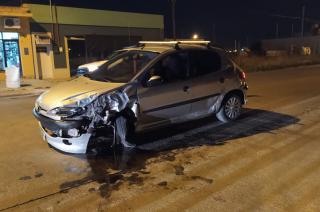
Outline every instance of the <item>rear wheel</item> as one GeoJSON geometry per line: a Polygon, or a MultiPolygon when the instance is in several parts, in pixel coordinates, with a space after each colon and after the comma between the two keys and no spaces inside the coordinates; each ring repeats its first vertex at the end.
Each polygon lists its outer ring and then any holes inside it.
{"type": "Polygon", "coordinates": [[[242,103],[241,99],[238,95],[234,94],[230,94],[232,95],[228,95],[224,100],[219,111],[216,115],[217,118],[222,122],[227,123],[235,120],[240,116],[242,108],[242,103]]]}

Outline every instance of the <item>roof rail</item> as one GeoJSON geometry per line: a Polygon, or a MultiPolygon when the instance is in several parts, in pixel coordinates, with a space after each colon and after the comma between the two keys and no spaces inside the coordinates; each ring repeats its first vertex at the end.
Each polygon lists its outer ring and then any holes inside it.
{"type": "Polygon", "coordinates": [[[206,45],[208,48],[210,44],[210,41],[202,41],[190,40],[191,41],[184,40],[180,40],[182,41],[176,40],[178,41],[139,41],[139,44],[144,45],[150,44],[161,45],[175,45],[173,46],[177,49],[180,49],[179,44],[189,44],[202,45],[206,45]]]}
{"type": "Polygon", "coordinates": [[[211,43],[211,41],[200,41],[192,40],[188,41],[184,40],[185,41],[178,41],[179,43],[184,44],[203,44],[207,45],[211,43]]]}

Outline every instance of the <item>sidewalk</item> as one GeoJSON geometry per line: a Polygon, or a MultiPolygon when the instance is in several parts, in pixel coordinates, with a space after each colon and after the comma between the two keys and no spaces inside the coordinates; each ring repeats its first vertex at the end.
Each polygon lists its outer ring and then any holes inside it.
{"type": "Polygon", "coordinates": [[[20,88],[13,89],[11,88],[6,88],[6,82],[4,81],[0,81],[0,98],[11,97],[33,96],[37,96],[49,89],[53,86],[63,81],[53,80],[44,80],[26,79],[22,79],[20,88]]]}

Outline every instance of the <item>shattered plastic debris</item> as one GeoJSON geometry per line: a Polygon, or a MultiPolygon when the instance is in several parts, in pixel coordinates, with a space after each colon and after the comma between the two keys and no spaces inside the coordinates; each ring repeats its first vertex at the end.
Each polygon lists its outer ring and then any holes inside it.
{"type": "MultiPolygon", "coordinates": [[[[106,93],[99,96],[89,104],[86,107],[86,111],[80,115],[72,118],[83,122],[82,126],[77,129],[74,128],[64,132],[60,129],[53,133],[58,137],[50,137],[49,134],[46,138],[51,140],[52,146],[57,147],[56,145],[63,143],[66,141],[73,144],[72,147],[70,145],[65,148],[65,152],[76,153],[85,153],[90,140],[90,139],[96,135],[96,129],[99,128],[109,127],[113,128],[114,140],[114,145],[117,142],[122,144],[126,148],[132,148],[136,146],[127,142],[127,117],[137,118],[138,110],[137,99],[133,98],[130,100],[127,93],[124,91],[115,91],[111,93],[106,93]],[[68,138],[64,138],[63,135],[68,135],[68,138]],[[127,111],[131,114],[127,116],[127,111]],[[118,135],[118,140],[114,138],[118,135]],[[121,116],[122,112],[125,116],[121,116]]],[[[127,92],[131,87],[127,87],[127,92]]],[[[44,134],[48,132],[43,131],[44,134]]]]}
{"type": "Polygon", "coordinates": [[[129,99],[126,93],[121,92],[117,92],[113,94],[107,96],[109,105],[109,110],[112,111],[120,112],[121,111],[126,107],[129,101],[129,99]]]}
{"type": "Polygon", "coordinates": [[[110,118],[113,114],[118,113],[126,108],[129,102],[129,98],[127,94],[123,92],[115,92],[111,94],[107,94],[99,96],[93,103],[88,106],[88,111],[86,115],[87,116],[91,118],[92,118],[92,123],[89,127],[95,127],[92,125],[96,124],[99,124],[99,122],[103,122],[104,124],[108,124],[110,118]]]}
{"type": "MultiPolygon", "coordinates": [[[[128,106],[130,100],[126,92],[122,92],[116,91],[116,92],[99,96],[89,107],[88,105],[88,111],[86,115],[92,119],[89,127],[89,131],[100,125],[105,125],[113,127],[116,127],[116,132],[120,139],[121,144],[126,148],[132,148],[136,146],[130,143],[126,140],[127,126],[126,128],[127,120],[122,116],[118,117],[113,123],[110,118],[115,118],[115,115],[129,107],[128,106]]],[[[138,107],[134,100],[134,102],[130,108],[130,109],[134,114],[137,118],[137,111],[138,107]]]]}

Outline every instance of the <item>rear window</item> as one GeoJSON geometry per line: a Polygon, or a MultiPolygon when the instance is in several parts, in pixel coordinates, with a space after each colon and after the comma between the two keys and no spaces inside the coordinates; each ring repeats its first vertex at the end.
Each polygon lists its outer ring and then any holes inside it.
{"type": "Polygon", "coordinates": [[[200,76],[215,72],[221,69],[222,62],[221,61],[221,56],[217,53],[213,51],[204,50],[200,50],[198,51],[194,51],[190,52],[191,76],[200,76]]]}

